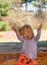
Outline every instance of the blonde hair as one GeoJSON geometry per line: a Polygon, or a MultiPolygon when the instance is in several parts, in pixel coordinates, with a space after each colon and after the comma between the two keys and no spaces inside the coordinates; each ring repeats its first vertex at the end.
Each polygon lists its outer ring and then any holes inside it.
{"type": "Polygon", "coordinates": [[[24,25],[23,27],[19,29],[20,35],[23,36],[24,34],[24,32],[23,32],[25,28],[31,29],[30,30],[32,33],[32,39],[34,35],[34,34],[32,29],[30,25],[24,25]]]}

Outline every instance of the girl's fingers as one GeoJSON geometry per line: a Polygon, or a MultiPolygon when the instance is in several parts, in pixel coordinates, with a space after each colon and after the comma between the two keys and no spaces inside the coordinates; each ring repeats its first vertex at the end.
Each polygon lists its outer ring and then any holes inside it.
{"type": "Polygon", "coordinates": [[[42,28],[42,23],[41,23],[38,28],[38,30],[42,28]]]}

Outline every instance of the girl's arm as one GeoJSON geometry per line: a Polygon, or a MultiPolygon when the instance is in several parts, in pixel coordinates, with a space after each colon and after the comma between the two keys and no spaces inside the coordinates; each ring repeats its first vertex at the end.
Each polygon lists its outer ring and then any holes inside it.
{"type": "Polygon", "coordinates": [[[26,43],[23,43],[21,53],[25,53],[26,43]]]}
{"type": "Polygon", "coordinates": [[[41,32],[42,24],[42,22],[37,30],[37,34],[34,38],[37,42],[40,38],[41,32]]]}
{"type": "Polygon", "coordinates": [[[24,39],[21,35],[20,37],[20,33],[15,23],[11,22],[10,23],[10,27],[13,29],[17,36],[20,41],[24,41],[24,39]]]}

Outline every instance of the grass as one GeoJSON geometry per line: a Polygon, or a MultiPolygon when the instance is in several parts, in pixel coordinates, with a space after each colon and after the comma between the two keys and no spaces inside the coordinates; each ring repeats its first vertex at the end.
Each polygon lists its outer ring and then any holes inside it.
{"type": "Polygon", "coordinates": [[[47,25],[43,26],[42,30],[43,29],[47,29],[47,25]]]}

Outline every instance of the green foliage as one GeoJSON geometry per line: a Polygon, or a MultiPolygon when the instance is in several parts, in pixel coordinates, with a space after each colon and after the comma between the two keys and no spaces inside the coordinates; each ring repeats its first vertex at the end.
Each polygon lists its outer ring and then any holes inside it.
{"type": "Polygon", "coordinates": [[[45,25],[44,24],[43,29],[47,29],[47,25],[45,25]]]}
{"type": "Polygon", "coordinates": [[[12,4],[10,0],[0,0],[0,18],[2,16],[6,16],[9,9],[11,8],[12,4]]]}
{"type": "Polygon", "coordinates": [[[35,1],[33,1],[31,2],[34,7],[39,7],[39,3],[35,1]]]}
{"type": "Polygon", "coordinates": [[[10,29],[8,22],[4,22],[0,21],[0,31],[9,31],[10,29]]]}
{"type": "Polygon", "coordinates": [[[39,7],[39,5],[35,3],[34,2],[33,6],[38,7],[39,7]]]}

